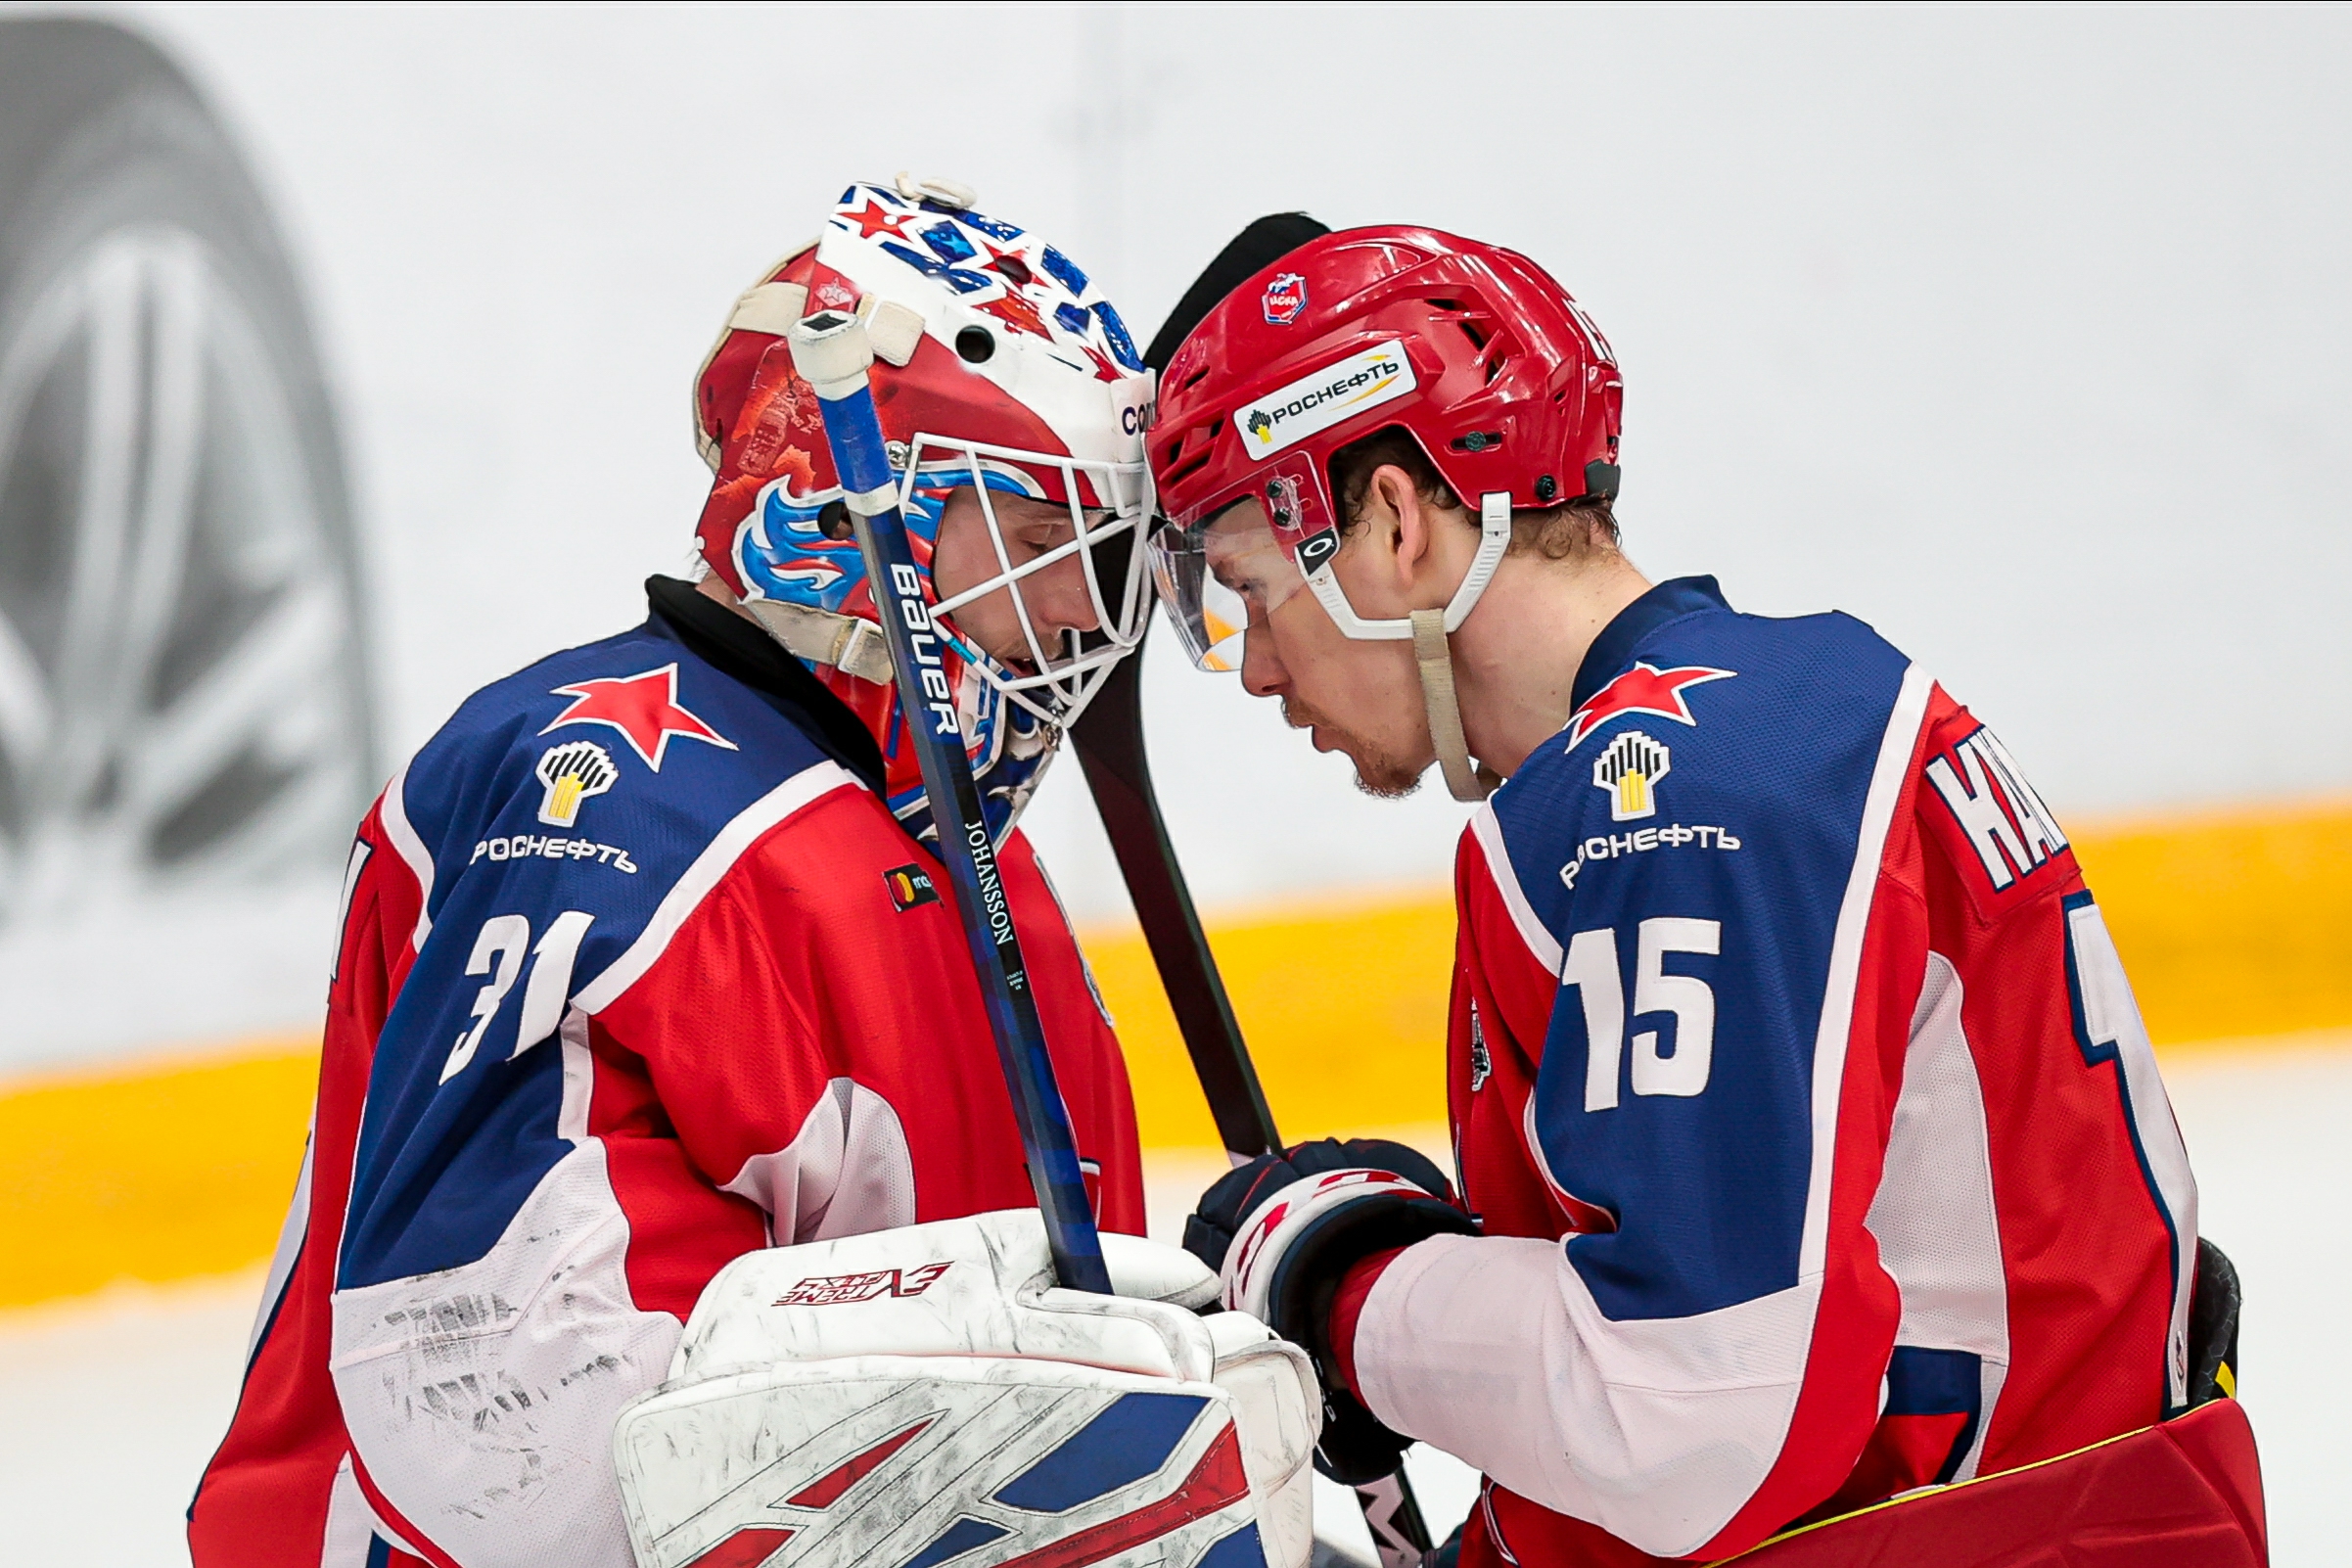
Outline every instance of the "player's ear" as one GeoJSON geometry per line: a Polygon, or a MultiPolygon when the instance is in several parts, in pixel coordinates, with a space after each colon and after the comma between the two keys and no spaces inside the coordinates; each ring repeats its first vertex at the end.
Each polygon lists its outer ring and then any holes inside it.
{"type": "Polygon", "coordinates": [[[1393,569],[1401,584],[1409,579],[1430,552],[1433,544],[1431,530],[1436,520],[1422,499],[1417,484],[1402,467],[1384,464],[1375,470],[1366,486],[1365,522],[1380,527],[1384,548],[1393,558],[1393,569]]]}

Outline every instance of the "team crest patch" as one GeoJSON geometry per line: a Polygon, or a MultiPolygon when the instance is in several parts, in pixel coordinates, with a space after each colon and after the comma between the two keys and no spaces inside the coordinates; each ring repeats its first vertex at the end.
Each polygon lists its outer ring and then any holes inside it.
{"type": "Polygon", "coordinates": [[[1570,721],[1567,745],[1572,750],[1601,724],[1622,715],[1637,714],[1669,719],[1694,728],[1697,722],[1683,693],[1689,686],[1734,676],[1734,671],[1707,667],[1682,667],[1664,670],[1645,662],[1639,662],[1610,681],[1576,711],[1570,721]]]}
{"type": "Polygon", "coordinates": [[[592,741],[576,740],[553,746],[539,757],[533,773],[546,789],[536,817],[542,824],[566,828],[574,827],[584,799],[608,792],[620,776],[618,768],[606,749],[592,741]]]}
{"type": "Polygon", "coordinates": [[[1263,297],[1264,319],[1270,325],[1291,325],[1303,311],[1307,302],[1307,286],[1303,275],[1293,272],[1279,274],[1269,282],[1263,297]]]}
{"type": "Polygon", "coordinates": [[[1593,763],[1592,784],[1610,795],[1612,820],[1623,821],[1649,817],[1656,813],[1655,785],[1672,769],[1669,747],[1637,729],[1619,733],[1593,763]]]}
{"type": "Polygon", "coordinates": [[[911,863],[885,871],[884,878],[897,911],[905,912],[918,906],[940,902],[936,885],[928,872],[918,864],[911,863]]]}

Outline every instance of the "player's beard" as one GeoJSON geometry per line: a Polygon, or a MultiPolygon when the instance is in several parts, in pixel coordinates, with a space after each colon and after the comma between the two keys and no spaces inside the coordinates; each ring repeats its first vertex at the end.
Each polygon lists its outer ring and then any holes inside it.
{"type": "Polygon", "coordinates": [[[1293,695],[1281,700],[1284,720],[1292,729],[1317,728],[1336,749],[1348,756],[1355,768],[1357,787],[1365,794],[1384,799],[1400,799],[1416,791],[1427,762],[1417,764],[1377,746],[1293,695]]]}

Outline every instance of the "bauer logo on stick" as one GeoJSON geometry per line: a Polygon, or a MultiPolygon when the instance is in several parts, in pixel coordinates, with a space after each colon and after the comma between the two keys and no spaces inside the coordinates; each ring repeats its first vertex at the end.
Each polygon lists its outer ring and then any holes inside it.
{"type": "Polygon", "coordinates": [[[1609,792],[1612,819],[1620,821],[1650,817],[1656,812],[1655,786],[1671,769],[1669,747],[1643,732],[1630,730],[1617,735],[1594,762],[1592,777],[1594,787],[1609,792]]]}
{"type": "Polygon", "coordinates": [[[537,815],[541,824],[567,828],[574,826],[584,799],[610,791],[618,777],[618,768],[605,749],[595,742],[582,740],[560,744],[543,753],[535,765],[535,776],[546,788],[537,815]]]}

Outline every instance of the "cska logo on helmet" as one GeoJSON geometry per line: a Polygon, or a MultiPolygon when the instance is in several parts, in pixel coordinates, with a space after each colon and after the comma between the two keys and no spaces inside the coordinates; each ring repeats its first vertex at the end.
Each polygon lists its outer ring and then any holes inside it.
{"type": "Polygon", "coordinates": [[[1307,285],[1302,273],[1286,272],[1277,275],[1268,283],[1263,298],[1264,318],[1268,324],[1286,326],[1296,321],[1307,305],[1307,285]]]}

